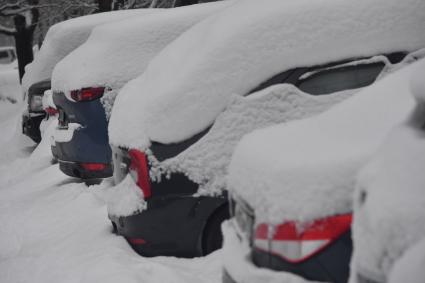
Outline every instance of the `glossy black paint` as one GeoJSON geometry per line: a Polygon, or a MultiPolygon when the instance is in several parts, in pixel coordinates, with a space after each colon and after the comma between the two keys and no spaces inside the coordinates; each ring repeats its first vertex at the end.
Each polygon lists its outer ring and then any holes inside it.
{"type": "Polygon", "coordinates": [[[202,247],[202,243],[203,231],[211,215],[219,208],[224,206],[227,202],[226,197],[194,197],[191,195],[175,195],[160,196],[152,197],[147,200],[147,209],[140,213],[126,217],[121,217],[109,216],[114,225],[118,234],[127,238],[135,251],[144,256],[161,256],[195,257],[205,255],[202,247]],[[132,244],[130,240],[135,238],[145,240],[146,244],[132,244]]]}
{"type": "MultiPolygon", "coordinates": [[[[79,129],[75,130],[71,140],[67,142],[56,141],[55,150],[59,161],[70,163],[98,163],[111,164],[112,154],[109,144],[107,129],[108,124],[104,109],[99,99],[86,102],[75,102],[68,99],[64,93],[53,93],[53,99],[55,104],[60,112],[59,128],[66,130],[69,123],[76,123],[82,126],[79,129]]],[[[73,177],[84,178],[83,176],[89,176],[87,172],[81,172],[75,175],[77,167],[72,170],[69,169],[70,165],[64,165],[59,168],[66,174],[73,177]]],[[[103,178],[112,176],[112,170],[107,170],[100,172],[93,172],[97,178],[103,178]]]]}

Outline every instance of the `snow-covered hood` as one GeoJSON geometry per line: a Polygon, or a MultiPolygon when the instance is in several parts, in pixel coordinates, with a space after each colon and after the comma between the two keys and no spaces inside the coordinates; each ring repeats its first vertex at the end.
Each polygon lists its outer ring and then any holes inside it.
{"type": "Polygon", "coordinates": [[[114,22],[136,16],[140,16],[151,13],[156,10],[152,9],[136,9],[134,10],[116,11],[85,16],[72,19],[56,24],[49,29],[43,42],[43,44],[33,62],[26,66],[26,71],[22,81],[23,87],[25,91],[34,83],[51,78],[52,71],[56,64],[72,51],[86,41],[92,30],[95,26],[110,22],[114,22]]]}
{"type": "Polygon", "coordinates": [[[293,1],[269,0],[266,5],[262,1],[252,0],[236,1],[235,4],[203,21],[183,34],[166,48],[151,62],[146,70],[141,76],[127,84],[122,90],[114,108],[109,128],[110,140],[116,146],[129,146],[143,149],[149,146],[150,141],[169,143],[185,140],[209,126],[228,103],[232,93],[244,94],[278,73],[295,67],[321,64],[353,57],[369,56],[381,53],[389,53],[395,51],[417,49],[425,45],[425,2],[421,0],[379,0],[375,1],[363,0],[321,0],[315,1],[305,0],[293,1]]]}
{"type": "Polygon", "coordinates": [[[52,86],[54,91],[61,91],[67,94],[72,90],[84,87],[101,86],[106,86],[113,89],[120,88],[123,84],[141,74],[154,56],[183,32],[199,21],[227,6],[230,1],[224,1],[163,10],[149,15],[145,15],[116,23],[106,24],[95,28],[86,42],[57,64],[52,75],[52,86]]]}
{"type": "Polygon", "coordinates": [[[369,156],[373,153],[393,126],[404,119],[413,107],[413,100],[408,93],[408,82],[412,67],[408,66],[388,76],[327,111],[315,117],[258,130],[244,137],[235,150],[229,169],[228,189],[243,197],[255,210],[257,220],[278,223],[287,220],[296,220],[305,221],[352,211],[352,198],[356,173],[367,161],[369,156]]]}
{"type": "MultiPolygon", "coordinates": [[[[386,281],[390,270],[395,261],[410,247],[425,236],[425,197],[424,192],[425,176],[423,172],[425,165],[425,131],[423,127],[425,122],[425,105],[423,99],[425,92],[425,84],[423,77],[425,70],[425,60],[421,60],[410,72],[416,75],[411,88],[419,102],[411,117],[404,123],[392,131],[373,158],[359,174],[355,197],[353,233],[354,244],[353,269],[353,275],[358,272],[378,281],[386,281]]],[[[408,88],[403,91],[409,93],[408,88]]],[[[354,277],[351,282],[356,282],[354,277]]]]}

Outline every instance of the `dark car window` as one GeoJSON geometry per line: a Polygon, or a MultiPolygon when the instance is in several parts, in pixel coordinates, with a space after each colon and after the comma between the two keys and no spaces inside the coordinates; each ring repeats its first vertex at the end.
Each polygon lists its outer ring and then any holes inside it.
{"type": "Polygon", "coordinates": [[[0,51],[0,63],[10,63],[11,61],[11,57],[10,59],[9,52],[7,51],[0,51]]]}
{"type": "Polygon", "coordinates": [[[345,90],[359,88],[367,86],[373,83],[382,70],[385,65],[383,62],[376,62],[376,63],[337,67],[328,69],[320,70],[304,78],[304,80],[302,75],[296,84],[296,85],[300,90],[313,95],[323,95],[345,90]]]}

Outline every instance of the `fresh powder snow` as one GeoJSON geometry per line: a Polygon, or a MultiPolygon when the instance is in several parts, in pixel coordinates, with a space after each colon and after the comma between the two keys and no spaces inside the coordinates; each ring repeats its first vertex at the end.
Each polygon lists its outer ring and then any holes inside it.
{"type": "Polygon", "coordinates": [[[367,161],[394,125],[405,119],[413,106],[413,100],[408,93],[409,81],[412,66],[407,66],[396,72],[392,73],[348,99],[336,105],[329,110],[312,118],[295,121],[258,130],[245,136],[238,145],[235,151],[229,168],[228,189],[241,197],[255,209],[256,221],[264,221],[275,224],[290,220],[308,221],[336,214],[352,212],[352,198],[356,173],[367,161]]]}
{"type": "MultiPolygon", "coordinates": [[[[378,281],[387,281],[389,273],[395,261],[399,259],[405,251],[423,238],[425,234],[425,227],[423,223],[425,216],[425,198],[423,192],[425,181],[425,176],[422,169],[425,163],[424,125],[425,119],[425,84],[423,77],[425,70],[425,59],[405,71],[406,75],[405,82],[411,80],[410,92],[407,84],[403,82],[404,88],[397,90],[404,95],[410,95],[411,90],[417,100],[417,105],[407,120],[392,131],[385,140],[375,155],[360,173],[356,183],[353,231],[354,248],[352,277],[358,272],[378,281]]],[[[351,278],[351,282],[356,282],[355,278],[351,278]]]]}
{"type": "Polygon", "coordinates": [[[42,46],[33,62],[26,66],[25,70],[25,74],[22,81],[24,91],[27,91],[29,87],[33,84],[43,80],[50,79],[55,65],[71,52],[86,41],[92,30],[95,26],[110,22],[115,22],[127,19],[131,17],[143,16],[154,12],[154,9],[137,9],[133,10],[116,11],[79,17],[58,23],[51,27],[47,33],[42,46]]]}
{"type": "Polygon", "coordinates": [[[402,256],[394,265],[390,273],[388,282],[391,283],[409,282],[410,283],[423,283],[425,276],[425,268],[424,270],[425,262],[425,240],[421,240],[419,243],[413,246],[406,251],[402,256]]]}
{"type": "Polygon", "coordinates": [[[58,63],[53,72],[52,79],[52,88],[54,92],[63,92],[71,101],[70,91],[87,87],[104,86],[107,90],[102,100],[108,117],[112,107],[113,103],[118,91],[125,83],[141,74],[154,56],[183,32],[198,22],[228,6],[233,1],[221,1],[204,4],[193,5],[171,9],[159,10],[159,12],[132,18],[125,21],[116,22],[99,26],[94,29],[87,41],[58,63]]]}
{"type": "Polygon", "coordinates": [[[425,2],[421,0],[378,0],[374,1],[364,0],[320,0],[316,1],[304,0],[294,1],[268,0],[266,6],[262,1],[252,0],[238,1],[194,26],[165,48],[149,65],[144,73],[136,79],[128,83],[121,91],[113,110],[109,127],[110,140],[113,145],[146,149],[151,141],[169,143],[182,141],[207,128],[227,106],[233,93],[244,95],[264,81],[281,72],[296,67],[322,64],[354,57],[365,57],[398,51],[411,51],[425,46],[425,2]]]}

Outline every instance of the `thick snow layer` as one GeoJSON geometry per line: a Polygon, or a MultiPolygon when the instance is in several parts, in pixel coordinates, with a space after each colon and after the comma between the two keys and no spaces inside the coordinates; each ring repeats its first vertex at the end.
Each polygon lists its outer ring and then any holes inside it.
{"type": "Polygon", "coordinates": [[[112,90],[107,93],[103,99],[107,110],[109,110],[118,90],[125,83],[141,74],[154,56],[183,32],[198,22],[229,5],[230,1],[216,2],[164,10],[158,13],[132,19],[118,23],[107,24],[95,28],[86,42],[57,64],[54,70],[52,78],[52,87],[54,91],[62,91],[71,99],[69,94],[71,90],[94,86],[104,86],[112,90]]]}
{"type": "MultiPolygon", "coordinates": [[[[425,119],[425,106],[421,100],[408,120],[400,126],[393,130],[371,160],[359,175],[355,195],[353,234],[354,245],[353,272],[358,272],[380,280],[386,279],[395,261],[410,247],[425,236],[425,201],[424,192],[425,176],[422,169],[425,164],[425,134],[423,126],[425,119]]],[[[423,76],[425,72],[425,59],[411,68],[410,73],[415,73],[414,77],[423,76]]],[[[425,83],[414,79],[412,89],[417,97],[420,92],[425,93],[425,83]]],[[[405,88],[398,91],[409,94],[409,89],[405,88]]],[[[354,277],[351,282],[356,282],[354,277]]]]}
{"type": "Polygon", "coordinates": [[[424,270],[425,262],[425,240],[420,240],[422,241],[407,250],[403,255],[394,265],[390,274],[388,282],[391,283],[409,282],[410,283],[423,283],[425,278],[425,268],[424,270]]]}
{"type": "Polygon", "coordinates": [[[409,81],[413,66],[407,66],[399,71],[391,74],[329,110],[312,118],[274,126],[256,131],[245,136],[236,148],[229,168],[228,189],[243,197],[256,211],[256,220],[277,223],[287,220],[310,220],[336,214],[350,212],[352,208],[352,196],[354,188],[355,176],[358,170],[367,160],[393,126],[405,118],[413,106],[413,101],[408,92],[409,81]]]}
{"type": "Polygon", "coordinates": [[[67,55],[87,40],[92,30],[95,26],[127,19],[131,17],[143,16],[153,12],[153,9],[134,9],[136,10],[117,11],[97,14],[80,17],[72,19],[56,24],[50,28],[45,38],[42,46],[33,62],[26,66],[26,71],[22,81],[24,90],[27,91],[30,86],[35,83],[43,80],[50,79],[55,65],[67,55]]]}
{"type": "Polygon", "coordinates": [[[244,135],[257,129],[276,124],[311,116],[326,110],[335,104],[349,97],[358,90],[350,90],[323,96],[314,96],[302,92],[292,85],[283,84],[273,86],[247,97],[236,95],[232,97],[232,101],[223,113],[218,116],[213,126],[203,138],[174,158],[159,162],[152,162],[151,173],[152,179],[156,180],[171,172],[183,172],[192,180],[200,185],[199,194],[219,194],[225,187],[225,179],[232,154],[236,145],[244,135]]]}
{"type": "Polygon", "coordinates": [[[250,258],[250,254],[251,250],[248,245],[247,241],[241,241],[236,234],[232,224],[233,224],[231,220],[223,223],[222,228],[224,238],[223,253],[224,267],[226,271],[236,282],[251,283],[263,282],[268,283],[314,283],[314,281],[308,281],[303,278],[288,272],[277,272],[270,269],[256,267],[252,262],[250,258]]]}
{"type": "MultiPolygon", "coordinates": [[[[75,179],[66,176],[60,172],[57,165],[51,165],[50,147],[44,141],[54,127],[47,120],[42,143],[35,151],[29,153],[27,145],[17,140],[25,137],[20,132],[20,126],[18,122],[17,132],[9,131],[9,127],[15,127],[22,112],[16,110],[7,123],[0,122],[0,272],[0,283],[37,283],[56,282],[67,283],[118,282],[129,283],[144,282],[151,283],[174,282],[178,283],[221,282],[222,256],[220,250],[204,258],[186,259],[178,259],[170,257],[144,258],[135,254],[124,239],[111,233],[112,227],[108,219],[104,198],[104,190],[108,183],[97,186],[88,186],[75,179]]],[[[13,111],[16,104],[8,104],[13,111]]]]}
{"type": "Polygon", "coordinates": [[[379,0],[375,1],[363,0],[321,0],[315,1],[305,0],[293,1],[271,0],[265,5],[262,1],[252,0],[236,1],[235,4],[203,21],[186,32],[161,52],[151,63],[143,74],[122,89],[113,111],[109,128],[111,142],[117,146],[129,146],[143,149],[148,146],[150,141],[168,143],[181,141],[207,128],[227,105],[231,98],[231,93],[244,94],[275,74],[295,67],[321,64],[353,57],[365,56],[402,50],[413,50],[425,46],[425,2],[421,0],[379,0]]]}

